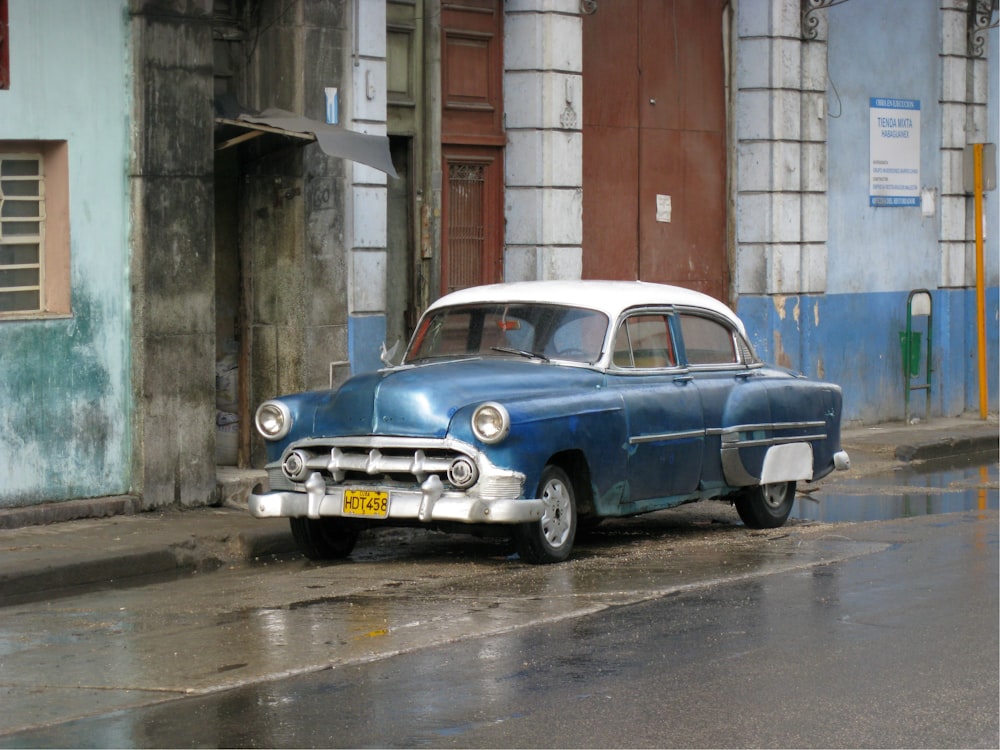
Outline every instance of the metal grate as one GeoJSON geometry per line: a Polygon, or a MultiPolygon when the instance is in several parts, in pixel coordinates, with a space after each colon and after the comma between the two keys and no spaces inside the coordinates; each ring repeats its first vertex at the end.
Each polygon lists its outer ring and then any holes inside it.
{"type": "Polygon", "coordinates": [[[44,267],[42,254],[45,218],[44,181],[41,155],[28,154],[24,155],[0,155],[0,313],[41,311],[44,307],[44,267]]]}
{"type": "Polygon", "coordinates": [[[485,167],[481,164],[453,162],[449,166],[448,266],[448,292],[482,283],[482,262],[485,242],[484,207],[485,167]]]}

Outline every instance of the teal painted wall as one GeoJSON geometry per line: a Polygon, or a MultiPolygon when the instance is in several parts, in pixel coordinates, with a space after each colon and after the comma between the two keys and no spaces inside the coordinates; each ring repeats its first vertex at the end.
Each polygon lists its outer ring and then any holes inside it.
{"type": "Polygon", "coordinates": [[[132,396],[129,342],[130,333],[128,185],[129,72],[127,16],[123,0],[9,0],[11,89],[0,92],[0,140],[63,140],[68,143],[72,314],[69,318],[42,320],[0,320],[0,508],[79,498],[123,494],[130,490],[132,396]]]}

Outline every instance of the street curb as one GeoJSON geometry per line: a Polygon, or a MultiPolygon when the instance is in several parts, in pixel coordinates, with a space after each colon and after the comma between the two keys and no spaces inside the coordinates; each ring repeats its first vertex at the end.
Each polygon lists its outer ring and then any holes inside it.
{"type": "Polygon", "coordinates": [[[20,602],[49,598],[57,592],[64,592],[78,586],[95,585],[119,585],[153,576],[183,573],[198,570],[208,572],[227,565],[298,552],[290,531],[261,530],[239,533],[221,545],[216,545],[211,538],[164,541],[163,545],[141,550],[110,553],[95,552],[88,558],[63,559],[19,570],[15,573],[0,573],[0,602],[20,602]]]}
{"type": "Polygon", "coordinates": [[[900,461],[905,462],[942,458],[969,453],[979,453],[998,450],[1000,442],[996,436],[984,436],[946,438],[920,443],[898,445],[895,450],[895,458],[900,461]]]}
{"type": "Polygon", "coordinates": [[[0,510],[0,530],[16,529],[28,526],[38,526],[90,518],[100,518],[136,514],[142,512],[140,497],[126,495],[91,498],[46,503],[0,510]]]}
{"type": "Polygon", "coordinates": [[[0,575],[0,598],[5,602],[45,599],[54,592],[80,586],[99,584],[113,584],[127,579],[166,573],[184,569],[171,549],[163,548],[96,558],[89,560],[76,560],[71,563],[60,562],[30,570],[22,570],[12,575],[0,575]]]}

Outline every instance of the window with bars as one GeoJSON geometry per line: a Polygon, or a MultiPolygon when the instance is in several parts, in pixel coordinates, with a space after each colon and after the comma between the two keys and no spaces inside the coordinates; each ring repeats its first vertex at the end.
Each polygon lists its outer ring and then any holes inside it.
{"type": "Polygon", "coordinates": [[[483,212],[484,196],[485,169],[483,165],[456,162],[449,165],[448,257],[449,261],[448,292],[482,283],[482,267],[485,232],[483,212]]]}
{"type": "Polygon", "coordinates": [[[0,313],[39,312],[45,310],[43,250],[45,214],[43,160],[40,154],[0,154],[0,313]]]}
{"type": "Polygon", "coordinates": [[[69,206],[68,145],[66,141],[0,141],[0,320],[70,315],[71,311],[71,282],[69,206]]]}

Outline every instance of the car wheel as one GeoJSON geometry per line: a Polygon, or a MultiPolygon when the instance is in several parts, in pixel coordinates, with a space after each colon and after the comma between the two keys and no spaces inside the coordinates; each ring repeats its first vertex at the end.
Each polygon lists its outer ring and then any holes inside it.
{"type": "Polygon", "coordinates": [[[740,493],[734,501],[739,517],[748,528],[759,529],[780,527],[785,523],[793,507],[796,482],[781,482],[770,484],[753,486],[740,493]]]}
{"type": "Polygon", "coordinates": [[[545,503],[542,518],[538,521],[520,525],[515,532],[515,540],[519,556],[529,563],[542,564],[561,562],[569,557],[574,541],[577,523],[577,514],[574,489],[566,472],[557,466],[549,465],[543,471],[537,495],[545,503]]]}
{"type": "Polygon", "coordinates": [[[299,517],[289,518],[293,538],[300,551],[307,557],[314,560],[323,560],[345,558],[353,549],[361,531],[357,525],[335,518],[327,518],[315,519],[299,517]]]}

